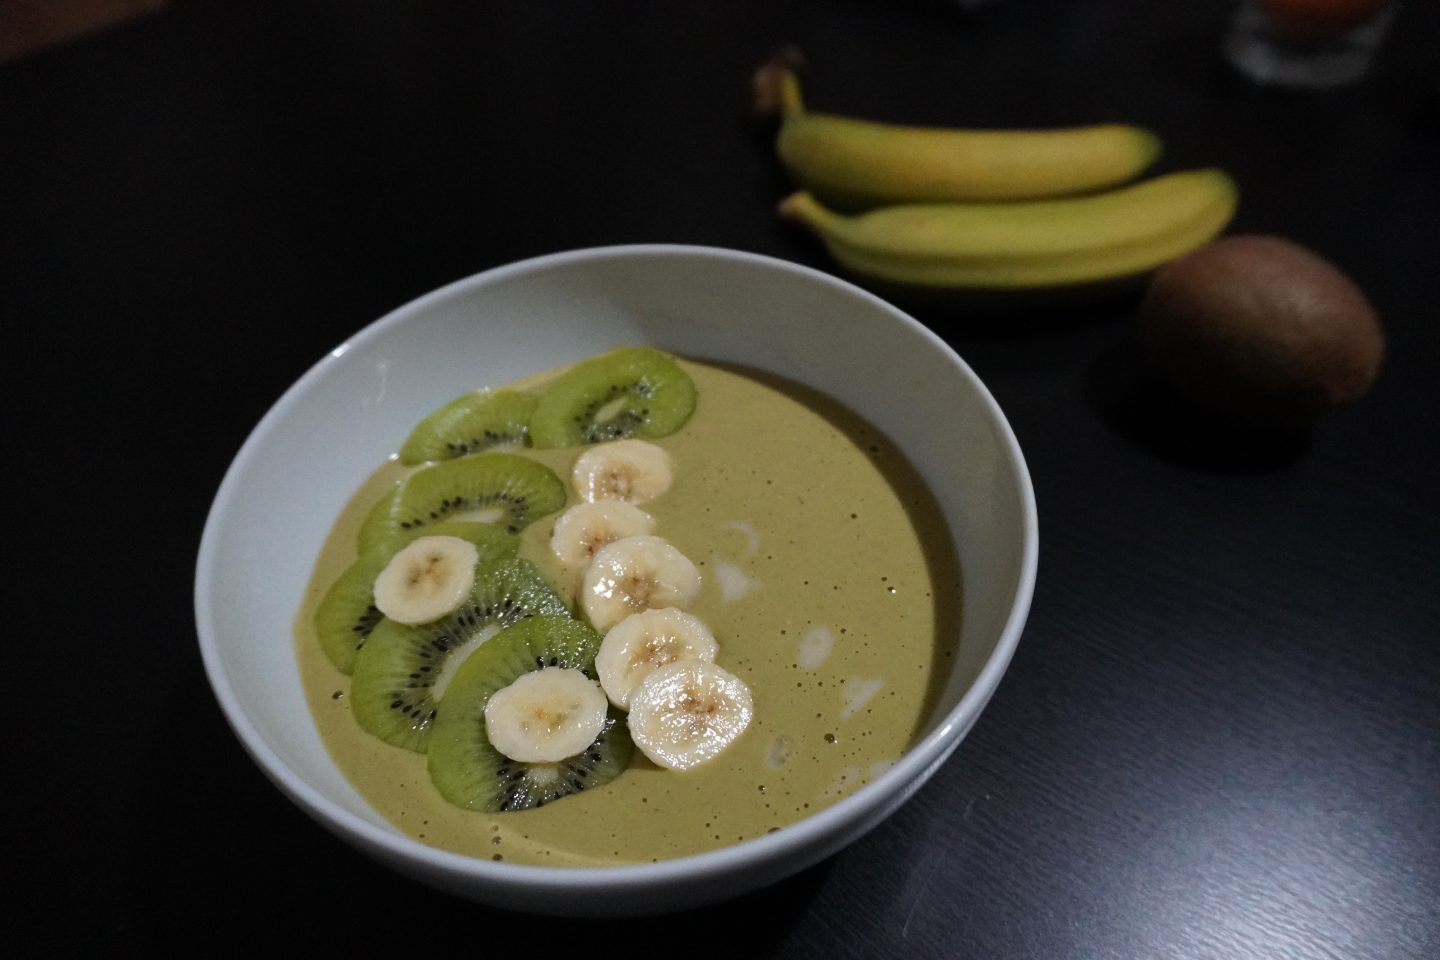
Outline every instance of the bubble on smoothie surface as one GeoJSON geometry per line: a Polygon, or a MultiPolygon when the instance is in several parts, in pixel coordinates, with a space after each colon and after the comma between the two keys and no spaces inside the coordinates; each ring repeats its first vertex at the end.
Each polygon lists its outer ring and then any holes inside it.
{"type": "Polygon", "coordinates": [[[752,590],[761,586],[760,581],[749,577],[741,568],[731,563],[720,561],[712,561],[712,568],[715,578],[721,589],[722,600],[729,602],[743,598],[752,590]]]}
{"type": "Polygon", "coordinates": [[[817,670],[829,656],[834,646],[834,636],[828,627],[820,626],[814,628],[805,634],[798,643],[796,655],[796,664],[804,670],[817,670]]]}
{"type": "Polygon", "coordinates": [[[840,715],[841,720],[848,719],[864,707],[879,691],[883,686],[883,678],[867,678],[853,677],[845,680],[842,685],[841,693],[844,703],[840,715]]]}
{"type": "Polygon", "coordinates": [[[739,530],[747,538],[747,555],[752,556],[758,553],[761,541],[758,532],[749,522],[741,520],[734,520],[725,524],[725,528],[739,530]]]}
{"type": "Polygon", "coordinates": [[[781,734],[772,741],[766,759],[767,765],[773,768],[782,767],[786,762],[793,747],[794,740],[789,735],[781,734]]]}

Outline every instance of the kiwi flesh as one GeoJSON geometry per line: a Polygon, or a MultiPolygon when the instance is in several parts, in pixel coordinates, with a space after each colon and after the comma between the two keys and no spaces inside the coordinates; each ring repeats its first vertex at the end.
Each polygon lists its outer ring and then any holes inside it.
{"type": "Polygon", "coordinates": [[[373,600],[373,583],[397,551],[422,536],[454,536],[475,544],[480,562],[514,557],[518,551],[519,542],[517,537],[491,524],[458,521],[434,524],[400,533],[380,542],[364,553],[333,582],[315,611],[314,624],[318,640],[333,665],[344,674],[352,673],[357,652],[383,617],[373,600]]]}
{"type": "Polygon", "coordinates": [[[358,542],[362,551],[399,533],[448,520],[479,520],[494,524],[514,535],[538,518],[564,507],[568,495],[565,486],[556,474],[541,463],[516,454],[491,452],[476,454],[419,468],[369,510],[359,527],[358,542]]]}
{"type": "Polygon", "coordinates": [[[444,695],[427,757],[427,766],[433,783],[447,802],[466,809],[490,812],[517,811],[541,806],[558,799],[611,782],[628,768],[634,749],[621,714],[611,707],[597,740],[577,755],[555,763],[526,763],[507,758],[491,745],[485,727],[484,709],[492,695],[528,672],[553,666],[579,669],[594,679],[593,660],[602,640],[597,632],[570,617],[536,616],[504,629],[463,664],[444,695]]]}
{"type": "Polygon", "coordinates": [[[631,347],[613,350],[581,362],[559,375],[543,392],[529,424],[534,446],[545,448],[576,446],[632,437],[651,440],[679,431],[693,412],[696,402],[696,390],[692,380],[669,355],[651,348],[631,347]]]}
{"type": "Polygon", "coordinates": [[[529,420],[539,399],[534,395],[514,390],[483,390],[465,394],[433,412],[418,423],[399,451],[401,464],[414,465],[430,461],[448,460],[502,446],[524,446],[528,444],[529,420]]]}
{"type": "Polygon", "coordinates": [[[463,658],[485,648],[498,631],[530,617],[542,615],[567,616],[568,608],[531,563],[521,559],[479,562],[471,594],[456,612],[429,624],[409,626],[381,619],[355,657],[350,703],[358,725],[388,743],[424,754],[437,716],[437,685],[443,685],[455,666],[454,658],[463,658]]]}

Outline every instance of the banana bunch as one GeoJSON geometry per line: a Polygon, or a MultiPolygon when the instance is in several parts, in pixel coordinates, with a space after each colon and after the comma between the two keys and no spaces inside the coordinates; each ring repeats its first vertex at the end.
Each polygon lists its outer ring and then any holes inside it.
{"type": "Polygon", "coordinates": [[[757,97],[781,114],[776,150],[784,166],[802,189],[783,200],[779,212],[813,230],[843,267],[864,278],[911,289],[1003,291],[1071,288],[1140,276],[1214,238],[1232,219],[1238,198],[1234,182],[1218,168],[1188,171],[1135,181],[1160,156],[1160,140],[1148,130],[1121,123],[1046,130],[978,130],[901,126],[807,111],[793,70],[787,62],[775,60],[756,74],[757,97]]]}

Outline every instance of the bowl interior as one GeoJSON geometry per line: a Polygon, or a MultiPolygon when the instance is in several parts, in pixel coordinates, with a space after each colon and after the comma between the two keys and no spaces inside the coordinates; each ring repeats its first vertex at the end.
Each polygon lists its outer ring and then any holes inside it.
{"type": "Polygon", "coordinates": [[[767,370],[827,392],[887,432],[925,477],[951,526],[963,577],[962,640],[928,741],[963,735],[998,680],[1025,616],[1035,564],[1034,510],[1029,481],[1012,435],[986,390],[952,351],[919,324],[868,294],[816,271],[753,255],[699,248],[650,246],[579,251],[516,264],[458,282],[407,305],[373,324],[325,357],[277,403],[243,447],[217,496],[201,549],[196,588],[197,619],[206,666],[228,718],[269,775],[292,794],[340,808],[400,838],[345,782],[326,753],[304,701],[293,648],[292,622],[327,530],[355,489],[396,447],[420,417],[467,388],[498,384],[626,344],[647,343],[693,358],[727,361],[767,370]]]}

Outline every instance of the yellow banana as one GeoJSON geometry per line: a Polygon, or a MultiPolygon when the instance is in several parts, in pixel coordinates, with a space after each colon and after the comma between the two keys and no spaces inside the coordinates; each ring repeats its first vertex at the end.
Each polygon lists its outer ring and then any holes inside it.
{"type": "Polygon", "coordinates": [[[783,117],[775,149],[791,175],[803,187],[836,206],[853,209],[908,202],[1034,199],[1080,193],[1110,187],[1135,178],[1160,156],[1160,139],[1148,130],[1128,124],[1106,124],[1039,130],[989,130],[902,126],[805,111],[796,74],[787,67],[773,65],[761,74],[773,88],[763,94],[777,103],[783,117]]]}
{"type": "Polygon", "coordinates": [[[840,264],[860,276],[914,288],[995,290],[1053,288],[1138,276],[1214,238],[1233,217],[1238,191],[1230,177],[1216,168],[1164,175],[1104,193],[1068,198],[1010,203],[943,203],[895,205],[848,217],[825,207],[806,191],[784,199],[779,212],[814,229],[840,264]]]}

